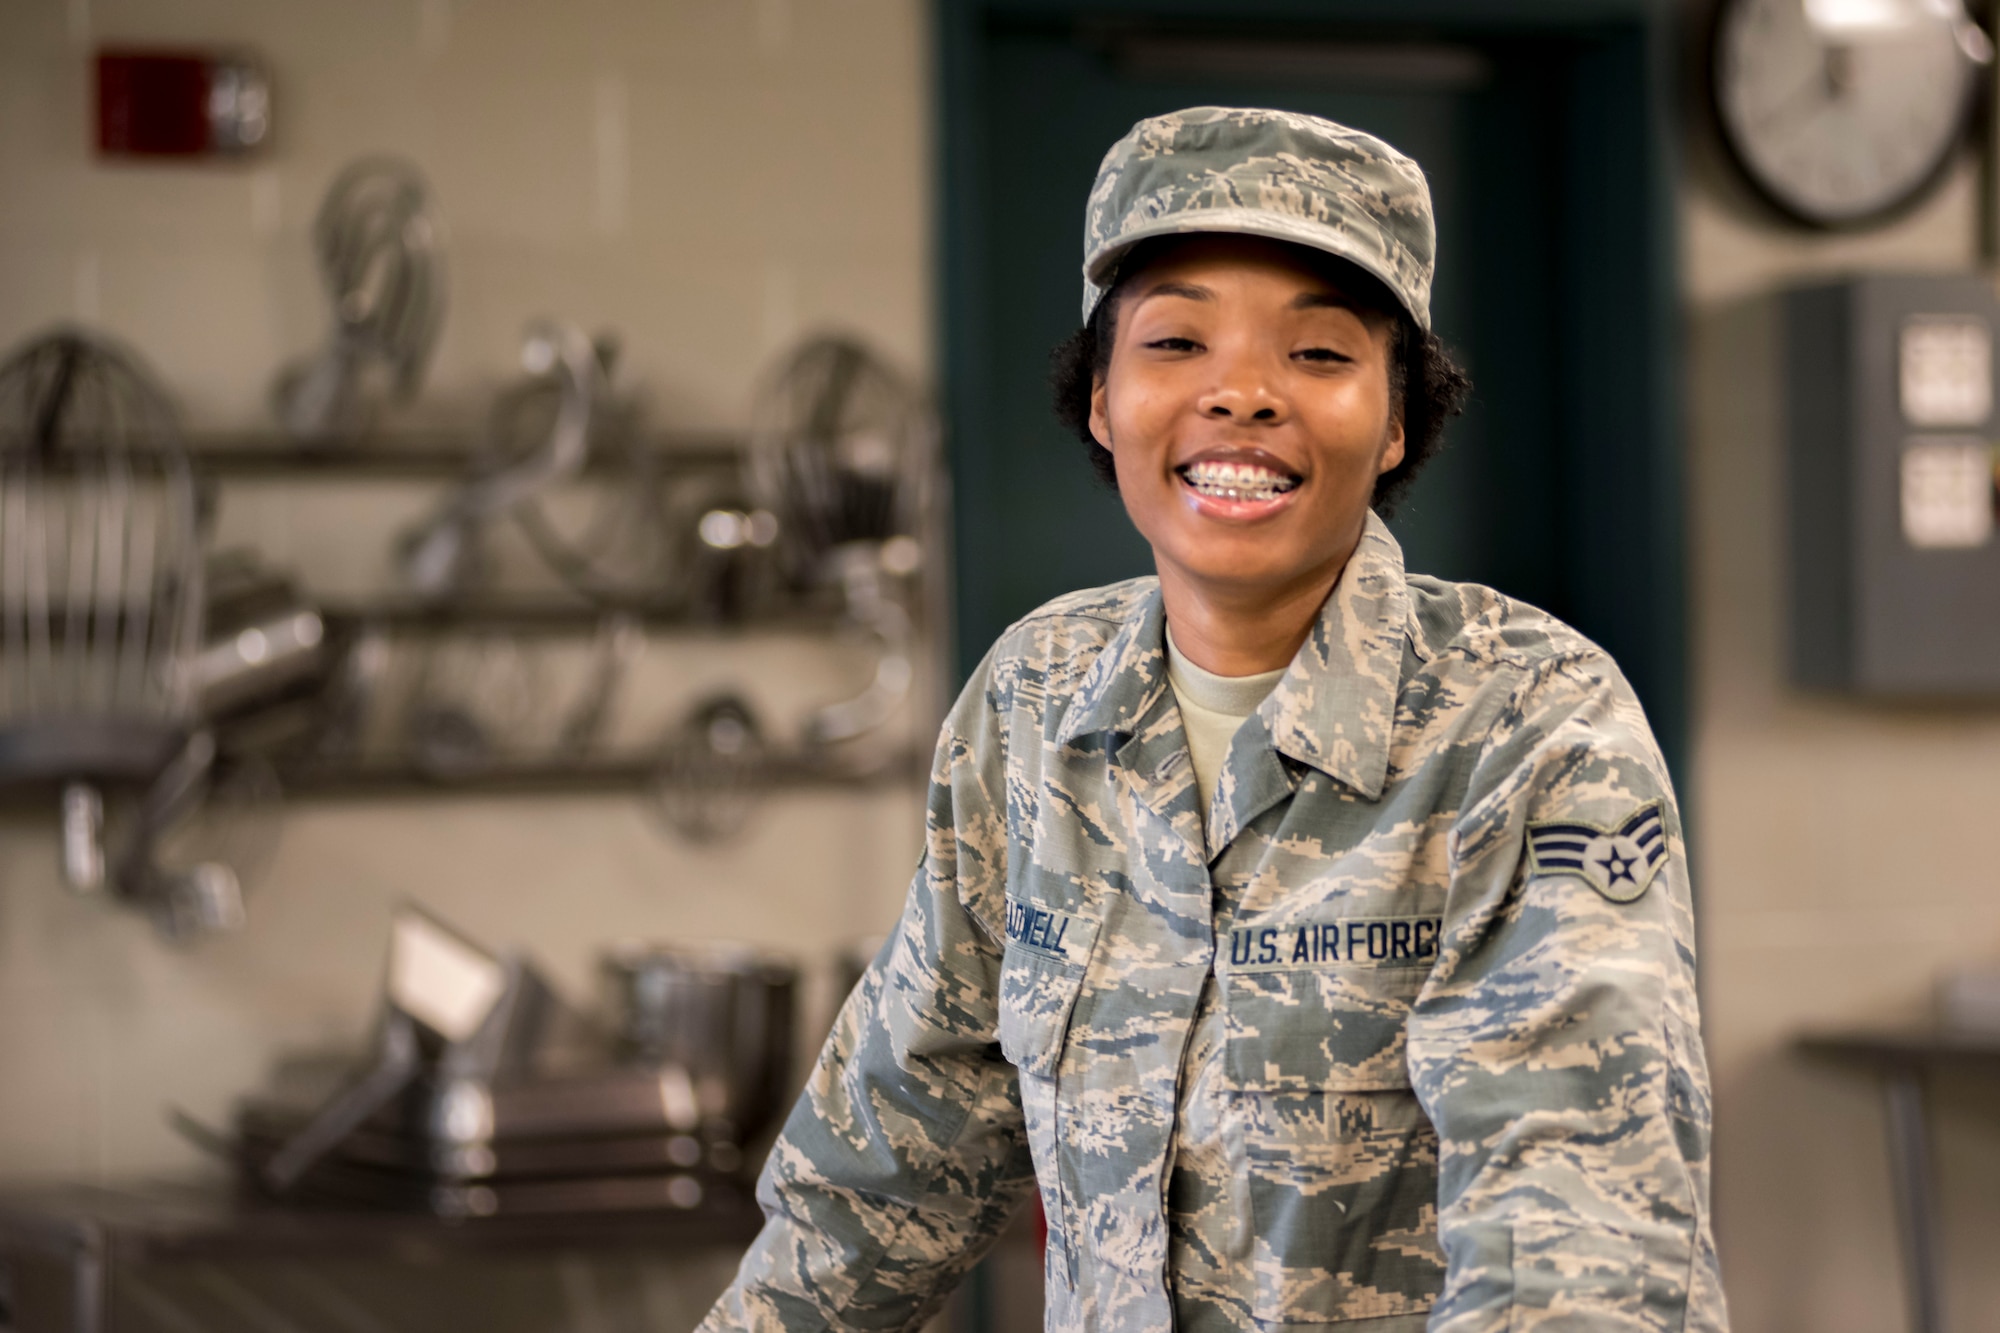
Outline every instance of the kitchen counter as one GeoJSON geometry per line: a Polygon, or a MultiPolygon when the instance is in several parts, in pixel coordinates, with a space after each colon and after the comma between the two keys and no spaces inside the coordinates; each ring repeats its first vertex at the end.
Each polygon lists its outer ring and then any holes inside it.
{"type": "Polygon", "coordinates": [[[397,1269],[455,1269],[462,1277],[484,1266],[515,1270],[538,1258],[562,1264],[560,1285],[574,1288],[581,1260],[648,1261],[697,1260],[705,1275],[685,1303],[697,1319],[719,1272],[723,1281],[762,1223],[747,1190],[710,1190],[700,1207],[684,1210],[629,1208],[578,1214],[443,1218],[389,1211],[287,1207],[245,1195],[227,1179],[208,1182],[152,1182],[116,1187],[65,1185],[0,1190],[0,1330],[68,1333],[197,1328],[389,1330],[438,1324],[404,1323],[367,1310],[358,1275],[397,1269]],[[199,1304],[189,1285],[241,1316],[233,1322],[199,1304]],[[284,1296],[259,1275],[284,1274],[284,1296]],[[323,1276],[334,1269],[350,1276],[345,1285],[323,1276]]]}

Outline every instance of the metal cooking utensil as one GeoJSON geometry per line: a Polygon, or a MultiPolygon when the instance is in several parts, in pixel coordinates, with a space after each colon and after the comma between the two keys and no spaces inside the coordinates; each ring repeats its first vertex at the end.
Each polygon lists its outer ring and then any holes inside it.
{"type": "Polygon", "coordinates": [[[750,618],[773,603],[782,590],[783,568],[775,549],[781,533],[777,516],[748,498],[734,479],[705,485],[690,479],[675,489],[669,520],[678,536],[674,578],[686,593],[690,610],[704,619],[727,622],[750,618]]]}
{"type": "Polygon", "coordinates": [[[542,1033],[560,1006],[548,986],[526,960],[494,956],[419,908],[404,907],[394,919],[383,1007],[373,1064],[320,1108],[316,1116],[265,1163],[261,1176],[272,1191],[283,1194],[299,1183],[313,1165],[423,1076],[444,1086],[436,1108],[442,1119],[473,1122],[435,1126],[452,1139],[481,1139],[481,1087],[525,1071],[542,1033]]]}
{"type": "Polygon", "coordinates": [[[180,867],[168,864],[161,855],[162,844],[172,830],[195,811],[206,796],[216,759],[216,747],[212,731],[194,731],[177,755],[146,792],[132,816],[120,852],[110,861],[112,880],[125,894],[148,909],[160,931],[170,939],[183,940],[209,933],[239,928],[245,920],[241,882],[233,868],[216,860],[180,867]]]}
{"type": "Polygon", "coordinates": [[[747,701],[733,694],[720,694],[698,702],[662,747],[650,787],[655,807],[668,824],[695,843],[719,842],[741,831],[755,808],[768,752],[756,714],[747,701]]]}
{"type": "Polygon", "coordinates": [[[318,612],[299,608],[247,626],[219,641],[211,642],[192,664],[204,712],[214,714],[232,711],[318,673],[326,627],[318,612]]]}
{"type": "MultiPolygon", "coordinates": [[[[612,462],[618,469],[615,483],[564,497],[564,505],[554,505],[555,487],[542,488],[520,499],[508,516],[535,555],[569,590],[589,600],[615,607],[656,600],[673,575],[672,525],[666,510],[665,470],[659,453],[642,431],[638,405],[612,388],[620,346],[616,334],[601,332],[593,341],[599,372],[588,442],[588,456],[612,462]]],[[[480,465],[492,471],[504,470],[541,448],[567,392],[561,381],[544,376],[517,384],[497,397],[489,419],[480,465]]]]}
{"type": "MultiPolygon", "coordinates": [[[[272,764],[258,756],[236,755],[219,758],[203,779],[198,799],[156,839],[155,859],[163,866],[185,868],[168,874],[170,878],[194,876],[193,882],[179,884],[177,902],[168,905],[170,915],[178,913],[181,924],[222,923],[240,919],[248,897],[273,860],[281,838],[285,793],[272,764]],[[205,867],[227,868],[227,882],[205,867]]],[[[188,935],[188,929],[169,929],[169,934],[188,935]]]]}
{"type": "Polygon", "coordinates": [[[861,342],[840,335],[806,339],[767,377],[753,414],[751,477],[765,506],[778,516],[784,549],[799,580],[839,586],[849,620],[869,634],[878,645],[878,665],[863,693],[820,710],[807,724],[808,741],[830,743],[854,739],[883,725],[908,695],[913,681],[914,641],[909,613],[899,602],[896,581],[921,567],[925,514],[936,468],[937,428],[927,405],[913,387],[861,342]]]}
{"type": "Polygon", "coordinates": [[[855,541],[830,552],[831,563],[838,572],[849,620],[870,635],[876,643],[876,665],[868,686],[857,696],[822,707],[806,721],[806,737],[810,743],[825,744],[854,739],[886,723],[909,693],[914,674],[912,662],[914,631],[909,615],[885,588],[881,545],[855,541]]]}
{"type": "Polygon", "coordinates": [[[446,779],[469,777],[485,771],[494,763],[494,745],[485,728],[462,706],[446,703],[429,702],[412,711],[406,724],[407,740],[412,757],[420,769],[433,776],[446,779]]]}
{"type": "Polygon", "coordinates": [[[544,682],[540,670],[516,640],[499,633],[435,641],[426,647],[422,670],[403,714],[403,742],[412,761],[424,771],[443,780],[471,776],[487,770],[509,750],[518,750],[530,725],[544,717],[544,682]]]}
{"type": "Polygon", "coordinates": [[[61,865],[63,882],[77,893],[93,893],[103,887],[106,871],[104,843],[104,805],[101,791],[87,782],[72,782],[64,785],[61,796],[61,865]]]}
{"type": "Polygon", "coordinates": [[[202,713],[211,717],[242,711],[277,697],[289,688],[320,675],[325,665],[326,629],[322,616],[300,594],[290,579],[266,566],[253,552],[234,550],[211,557],[207,574],[209,630],[205,644],[190,666],[202,713]]]}
{"type": "Polygon", "coordinates": [[[782,956],[741,944],[633,945],[609,950],[601,957],[600,970],[624,1057],[636,1063],[676,1066],[689,1072],[707,1133],[743,1144],[755,1141],[784,1109],[792,1078],[797,967],[782,956]]]}
{"type": "Polygon", "coordinates": [[[426,180],[412,164],[390,156],[354,161],[337,176],[316,216],[313,233],[321,279],[333,309],[334,329],[321,353],[282,372],[273,392],[273,405],[285,430],[300,442],[320,444],[356,438],[366,430],[380,399],[407,400],[416,393],[442,324],[445,302],[442,224],[431,204],[426,180]]]}
{"type": "MultiPolygon", "coordinates": [[[[166,396],[128,353],[95,335],[70,328],[29,341],[0,363],[0,655],[0,729],[34,728],[54,751],[91,748],[70,721],[109,719],[134,740],[138,766],[157,771],[162,740],[184,730],[192,711],[185,669],[203,622],[201,533],[194,486],[166,396]]],[[[14,775],[0,759],[0,780],[14,775]]]]}
{"type": "Polygon", "coordinates": [[[390,649],[388,633],[378,624],[365,624],[354,633],[345,647],[328,692],[317,739],[317,751],[323,757],[352,756],[365,748],[379,690],[389,665],[390,649]]]}
{"type": "Polygon", "coordinates": [[[583,757],[599,743],[631,661],[644,646],[644,633],[637,619],[624,613],[605,616],[599,623],[592,667],[572,709],[562,724],[555,749],[559,756],[574,759],[583,757]]]}
{"type": "Polygon", "coordinates": [[[229,873],[220,867],[171,870],[157,859],[160,838],[201,799],[214,755],[214,739],[197,726],[197,660],[205,613],[202,510],[166,396],[129,354],[99,336],[67,328],[30,340],[0,364],[0,785],[60,791],[62,869],[67,882],[85,893],[108,884],[123,899],[148,908],[169,928],[174,918],[212,927],[233,923],[229,873]]]}
{"type": "Polygon", "coordinates": [[[598,355],[591,341],[573,325],[540,320],[529,328],[522,350],[522,365],[531,375],[553,377],[561,386],[560,404],[542,448],[502,469],[474,477],[458,489],[433,515],[402,539],[402,569],[411,586],[425,596],[444,597],[467,586],[476,567],[476,542],[481,528],[550,486],[575,474],[585,461],[600,382],[598,355]]]}

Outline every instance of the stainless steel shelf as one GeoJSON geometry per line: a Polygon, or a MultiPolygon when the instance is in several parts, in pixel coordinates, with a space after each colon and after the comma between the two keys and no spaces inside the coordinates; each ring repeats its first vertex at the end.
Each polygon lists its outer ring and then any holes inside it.
{"type": "MultiPolygon", "coordinates": [[[[774,633],[828,635],[844,623],[837,604],[805,594],[753,614],[724,618],[678,597],[594,602],[566,592],[483,594],[440,602],[404,594],[312,600],[337,641],[370,629],[403,636],[485,631],[530,636],[589,636],[611,615],[630,615],[649,633],[721,638],[774,633]]],[[[583,759],[501,758],[472,772],[443,773],[404,756],[279,762],[278,774],[287,794],[304,800],[639,793],[658,783],[658,756],[644,751],[583,759]]],[[[214,482],[367,481],[452,481],[464,478],[479,462],[479,438],[470,431],[405,431],[378,435],[349,444],[306,447],[272,430],[192,435],[187,441],[187,456],[198,477],[214,482]]],[[[929,756],[911,751],[865,766],[819,754],[781,753],[768,756],[757,773],[753,791],[875,787],[922,784],[929,756]]],[[[747,441],[740,433],[718,432],[650,432],[643,437],[649,459],[667,474],[734,472],[743,465],[747,441]]],[[[585,463],[584,475],[613,479],[631,473],[631,454],[615,448],[585,463]]]]}
{"type": "Polygon", "coordinates": [[[533,635],[590,634],[607,616],[621,614],[633,617],[648,631],[695,635],[736,636],[764,632],[827,633],[843,623],[836,610],[796,604],[734,618],[721,618],[687,606],[684,601],[643,600],[594,604],[559,594],[508,594],[465,597],[446,603],[395,595],[364,599],[323,599],[317,604],[320,613],[335,633],[374,626],[391,632],[482,630],[533,635]]]}
{"type": "MultiPolygon", "coordinates": [[[[412,432],[368,438],[351,444],[305,447],[273,431],[196,435],[187,442],[187,456],[198,474],[218,479],[279,480],[448,480],[465,476],[477,458],[476,438],[463,432],[412,432]]],[[[661,468],[673,471],[730,469],[740,465],[746,442],[742,436],[723,432],[676,432],[650,434],[646,440],[661,468]]],[[[614,451],[587,460],[585,474],[605,475],[629,472],[628,460],[614,451]]]]}
{"type": "MultiPolygon", "coordinates": [[[[277,772],[288,797],[366,799],[389,796],[527,796],[637,793],[659,782],[657,761],[652,755],[620,755],[588,760],[504,759],[479,770],[457,775],[438,773],[404,757],[280,766],[277,772]]],[[[814,756],[775,754],[766,758],[749,792],[825,788],[866,789],[913,785],[925,780],[925,757],[911,752],[867,768],[814,756]]]]}

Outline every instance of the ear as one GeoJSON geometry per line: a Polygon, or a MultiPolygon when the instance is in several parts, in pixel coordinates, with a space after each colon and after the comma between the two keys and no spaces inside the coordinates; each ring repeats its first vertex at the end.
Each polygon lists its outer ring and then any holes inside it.
{"type": "Polygon", "coordinates": [[[1108,392],[1106,379],[1100,375],[1093,377],[1090,402],[1089,429],[1094,439],[1106,449],[1112,449],[1112,436],[1108,413],[1108,392]]]}
{"type": "Polygon", "coordinates": [[[1377,472],[1379,476],[1396,467],[1404,460],[1406,449],[1406,436],[1400,411],[1391,418],[1378,462],[1377,472]]]}

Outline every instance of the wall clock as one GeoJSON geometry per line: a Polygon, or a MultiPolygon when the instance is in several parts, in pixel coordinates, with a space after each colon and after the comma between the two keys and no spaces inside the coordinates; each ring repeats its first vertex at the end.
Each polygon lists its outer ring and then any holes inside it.
{"type": "Polygon", "coordinates": [[[1725,141],[1749,181],[1777,208],[1799,222],[1823,228],[1855,227],[1883,218],[1920,199],[1942,177],[1962,134],[1993,47],[1959,0],[1722,0],[1711,49],[1710,83],[1725,141]]]}

